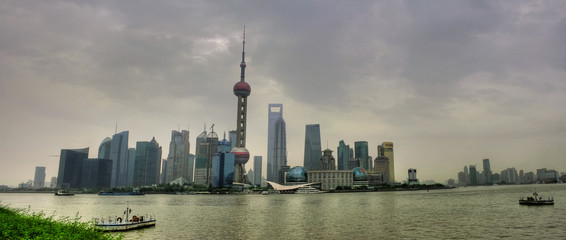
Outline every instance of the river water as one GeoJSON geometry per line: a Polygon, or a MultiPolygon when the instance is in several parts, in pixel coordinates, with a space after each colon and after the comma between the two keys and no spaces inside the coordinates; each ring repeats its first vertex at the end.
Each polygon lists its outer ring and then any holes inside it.
{"type": "Polygon", "coordinates": [[[158,219],[155,227],[123,233],[126,239],[337,239],[497,239],[501,238],[524,239],[566,239],[566,184],[541,185],[486,186],[439,190],[326,194],[218,195],[164,195],[126,196],[100,196],[92,194],[78,194],[72,197],[59,197],[49,194],[0,193],[0,204],[16,208],[29,208],[36,213],[41,211],[47,215],[74,217],[79,215],[83,221],[96,218],[122,215],[128,201],[135,214],[151,214],[158,219]],[[517,199],[535,191],[544,196],[552,196],[555,200],[555,206],[520,206],[517,199]]]}

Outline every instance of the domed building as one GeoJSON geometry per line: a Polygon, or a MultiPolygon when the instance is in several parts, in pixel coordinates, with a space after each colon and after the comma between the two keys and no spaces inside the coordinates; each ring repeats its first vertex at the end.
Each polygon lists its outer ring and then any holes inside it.
{"type": "Polygon", "coordinates": [[[368,177],[366,170],[360,167],[357,167],[353,169],[353,173],[354,175],[353,177],[354,181],[367,181],[368,177]]]}
{"type": "Polygon", "coordinates": [[[286,182],[291,183],[303,182],[307,182],[307,172],[305,168],[301,166],[295,166],[288,171],[286,177],[286,182]]]}

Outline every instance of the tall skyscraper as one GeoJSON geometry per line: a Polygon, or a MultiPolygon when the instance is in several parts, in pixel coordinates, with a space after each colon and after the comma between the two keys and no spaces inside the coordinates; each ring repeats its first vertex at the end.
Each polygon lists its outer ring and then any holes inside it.
{"type": "Polygon", "coordinates": [[[249,159],[249,152],[246,148],[246,130],[247,108],[247,98],[251,92],[251,87],[245,80],[245,70],[246,66],[245,59],[245,27],[244,29],[243,40],[242,59],[240,66],[241,72],[240,81],[235,84],[233,88],[234,94],[238,97],[237,110],[237,136],[235,148],[231,151],[235,156],[234,181],[242,183],[249,182],[246,178],[245,164],[249,159]]]}
{"type": "Polygon", "coordinates": [[[46,178],[45,169],[47,169],[43,166],[36,166],[35,171],[33,183],[33,188],[36,189],[42,188],[45,187],[45,176],[46,178]]]}
{"type": "Polygon", "coordinates": [[[369,170],[370,165],[368,162],[368,155],[369,157],[368,150],[369,152],[368,146],[368,142],[366,141],[356,141],[355,143],[354,141],[355,153],[355,158],[358,158],[360,161],[360,167],[364,169],[369,170]]]}
{"type": "Polygon", "coordinates": [[[254,156],[254,169],[253,167],[254,173],[254,181],[253,181],[255,185],[260,185],[261,187],[262,177],[262,156],[254,156]]]}
{"type": "Polygon", "coordinates": [[[478,185],[478,175],[476,170],[476,166],[474,165],[470,165],[469,168],[469,176],[470,178],[469,185],[473,186],[478,185]]]}
{"type": "Polygon", "coordinates": [[[305,136],[304,159],[304,167],[307,171],[314,170],[320,170],[320,159],[322,155],[321,143],[320,130],[320,124],[307,124],[306,127],[305,136]]]}
{"type": "Polygon", "coordinates": [[[110,151],[112,139],[108,137],[106,137],[101,143],[98,150],[98,158],[101,159],[110,159],[110,151]]]}
{"type": "Polygon", "coordinates": [[[160,182],[161,184],[165,184],[168,183],[167,179],[167,159],[162,159],[161,172],[160,178],[160,182]]]}
{"type": "Polygon", "coordinates": [[[134,175],[136,160],[136,148],[129,148],[128,151],[128,168],[127,175],[126,186],[130,187],[133,186],[134,182],[134,175]]]}
{"type": "Polygon", "coordinates": [[[133,186],[150,186],[159,183],[160,162],[162,157],[162,149],[154,138],[150,141],[139,141],[136,143],[135,160],[133,186]]]}
{"type": "Polygon", "coordinates": [[[83,166],[81,178],[81,182],[80,186],[83,188],[95,189],[110,188],[110,183],[112,167],[112,160],[108,159],[92,158],[94,159],[83,159],[83,166]]]}
{"type": "Polygon", "coordinates": [[[212,187],[218,188],[231,187],[233,182],[234,172],[235,162],[234,164],[235,155],[230,152],[231,143],[227,140],[224,135],[224,139],[218,143],[217,153],[213,156],[212,161],[212,187]]]}
{"type": "Polygon", "coordinates": [[[383,152],[383,156],[387,157],[389,161],[389,181],[390,183],[394,183],[395,181],[395,173],[394,164],[395,166],[394,158],[394,154],[393,143],[391,142],[383,142],[382,145],[383,152]]]}
{"type": "Polygon", "coordinates": [[[124,131],[113,135],[111,143],[110,152],[110,160],[112,160],[112,166],[111,187],[122,187],[126,186],[127,182],[128,162],[128,145],[129,131],[124,131]]]}
{"type": "Polygon", "coordinates": [[[348,144],[347,146],[343,140],[340,140],[339,145],[337,149],[338,166],[338,170],[347,170],[348,163],[349,157],[350,148],[348,144]]]}
{"type": "Polygon", "coordinates": [[[286,133],[286,127],[285,122],[283,118],[283,104],[268,104],[268,140],[267,179],[274,182],[279,183],[283,183],[283,180],[279,178],[282,167],[287,165],[286,133]]]}
{"type": "Polygon", "coordinates": [[[189,130],[182,130],[181,132],[173,130],[171,135],[171,139],[167,161],[167,182],[170,182],[181,177],[188,181],[193,177],[188,175],[192,170],[189,165],[190,144],[189,139],[189,130]]]}
{"type": "Polygon", "coordinates": [[[469,171],[467,166],[464,166],[463,172],[464,174],[465,179],[464,184],[464,185],[468,185],[470,182],[469,171]]]}
{"type": "Polygon", "coordinates": [[[490,166],[490,162],[489,159],[483,159],[483,168],[484,184],[491,184],[492,182],[491,176],[492,174],[490,166]]]}
{"type": "Polygon", "coordinates": [[[85,159],[88,159],[89,148],[85,148],[81,149],[63,149],[61,150],[59,166],[57,179],[57,188],[63,189],[76,188],[80,188],[81,180],[81,176],[83,168],[83,163],[85,159]]]}
{"type": "Polygon", "coordinates": [[[381,154],[379,154],[379,156],[375,158],[374,163],[374,171],[375,169],[376,173],[381,174],[382,178],[383,179],[381,179],[383,183],[389,183],[389,159],[381,154]]]}

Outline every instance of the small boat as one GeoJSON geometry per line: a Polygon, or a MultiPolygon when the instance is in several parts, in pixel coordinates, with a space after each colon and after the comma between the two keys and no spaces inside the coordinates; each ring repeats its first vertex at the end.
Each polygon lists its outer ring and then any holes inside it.
{"type": "Polygon", "coordinates": [[[114,218],[109,217],[107,221],[103,218],[98,219],[94,219],[95,223],[95,227],[105,232],[114,231],[126,231],[143,228],[155,226],[156,224],[156,219],[151,216],[139,216],[133,215],[131,218],[129,217],[132,209],[128,206],[124,212],[124,215],[114,218]]]}
{"type": "Polygon", "coordinates": [[[130,196],[132,195],[137,196],[146,195],[138,189],[135,189],[131,192],[106,192],[102,191],[98,193],[98,195],[103,196],[130,196]]]}
{"type": "Polygon", "coordinates": [[[311,194],[326,193],[326,191],[322,191],[318,189],[311,186],[305,186],[297,189],[296,194],[311,194]]]}
{"type": "Polygon", "coordinates": [[[74,194],[69,192],[66,190],[59,190],[53,194],[56,196],[74,196],[74,194]]]}
{"type": "Polygon", "coordinates": [[[552,197],[549,197],[545,199],[543,197],[539,196],[537,192],[535,192],[531,195],[533,196],[521,197],[519,200],[519,204],[522,205],[540,206],[543,205],[554,205],[554,201],[552,197]]]}

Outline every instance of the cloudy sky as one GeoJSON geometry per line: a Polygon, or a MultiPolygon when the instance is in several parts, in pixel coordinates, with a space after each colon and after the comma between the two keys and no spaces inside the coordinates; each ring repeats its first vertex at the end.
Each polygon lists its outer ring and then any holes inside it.
{"type": "Polygon", "coordinates": [[[149,141],[154,136],[167,154],[172,130],[188,128],[191,132],[191,152],[198,134],[213,124],[218,135],[236,128],[236,99],[231,88],[239,79],[243,26],[246,25],[246,79],[253,89],[248,101],[248,148],[252,155],[267,156],[267,107],[269,103],[283,103],[287,129],[288,162],[292,166],[303,165],[305,124],[320,123],[323,146],[335,150],[340,139],[351,145],[356,141],[369,141],[370,155],[376,157],[377,145],[385,141],[394,141],[396,178],[404,181],[408,168],[416,168],[420,180],[432,179],[440,182],[456,177],[465,165],[476,164],[481,168],[482,159],[490,158],[493,172],[498,172],[509,167],[531,171],[544,167],[566,172],[566,2],[562,1],[181,1],[14,1],[0,2],[0,184],[13,185],[33,178],[35,166],[47,166],[47,180],[57,175],[59,150],[90,147],[90,157],[96,157],[100,141],[114,133],[118,122],[118,131],[130,131],[130,148],[138,141],[149,141]]]}

